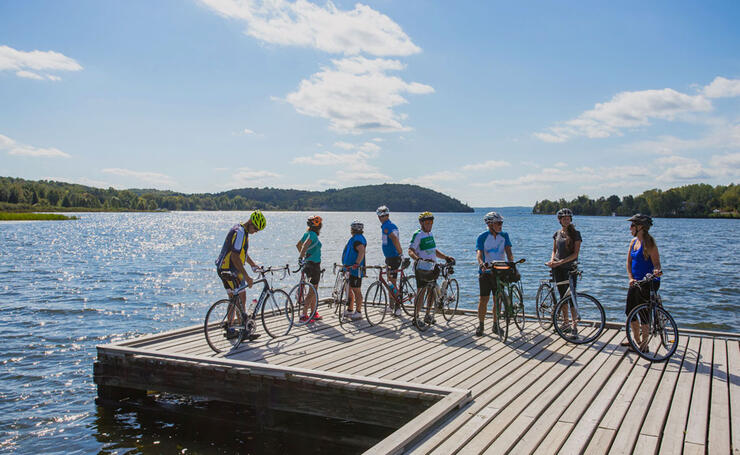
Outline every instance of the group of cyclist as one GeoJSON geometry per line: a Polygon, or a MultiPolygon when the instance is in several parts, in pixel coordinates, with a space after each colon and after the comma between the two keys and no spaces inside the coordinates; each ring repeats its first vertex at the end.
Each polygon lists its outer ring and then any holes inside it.
{"type": "MultiPolygon", "coordinates": [[[[491,264],[503,262],[513,263],[514,259],[509,235],[503,231],[503,217],[496,212],[489,212],[482,218],[487,227],[477,238],[476,247],[479,281],[479,295],[477,336],[484,335],[484,324],[490,294],[495,294],[499,272],[491,264]]],[[[656,277],[652,287],[657,288],[662,274],[658,247],[649,230],[653,223],[650,216],[637,214],[628,219],[633,238],[630,242],[626,266],[630,285],[625,309],[626,315],[648,297],[646,290],[633,285],[649,273],[656,277]]],[[[245,284],[250,288],[253,282],[243,265],[248,264],[256,271],[260,269],[248,254],[249,236],[265,228],[266,219],[260,210],[252,213],[246,222],[233,226],[227,235],[216,263],[217,270],[227,292],[245,284]],[[224,276],[237,277],[238,282],[224,276]]],[[[413,261],[417,290],[435,281],[440,273],[435,259],[441,259],[454,264],[455,259],[438,249],[432,231],[435,216],[426,210],[418,215],[419,228],[413,233],[407,251],[408,255],[413,261]]],[[[583,238],[573,223],[573,212],[565,207],[556,212],[560,228],[553,235],[553,245],[550,260],[544,263],[551,268],[555,282],[568,283],[568,276],[578,258],[583,238]]],[[[343,250],[342,263],[349,276],[350,293],[348,306],[342,317],[354,320],[360,319],[363,302],[361,287],[367,242],[364,236],[364,224],[356,220],[350,224],[350,237],[343,250]]],[[[314,215],[307,218],[307,229],[296,245],[304,272],[313,286],[317,288],[321,275],[321,242],[319,238],[323,220],[320,216],[314,215]]],[[[403,260],[403,251],[398,227],[391,221],[389,207],[381,206],[376,210],[382,233],[382,248],[390,282],[397,287],[397,276],[403,260]]],[[[317,299],[312,290],[301,316],[301,322],[313,322],[323,318],[315,310],[317,299]],[[315,315],[309,320],[309,314],[315,315]]],[[[641,332],[646,337],[647,326],[641,327],[636,326],[631,328],[639,340],[641,332]]],[[[498,302],[494,301],[494,334],[497,330],[498,302]]],[[[561,299],[568,290],[568,284],[558,284],[561,299]]],[[[394,315],[400,316],[401,309],[396,306],[394,315]]],[[[245,294],[240,294],[241,300],[245,302],[245,294]]]]}

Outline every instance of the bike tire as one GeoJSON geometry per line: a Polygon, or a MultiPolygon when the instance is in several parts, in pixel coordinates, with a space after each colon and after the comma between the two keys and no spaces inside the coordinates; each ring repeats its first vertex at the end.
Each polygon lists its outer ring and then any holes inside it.
{"type": "Polygon", "coordinates": [[[593,297],[584,293],[576,293],[578,305],[578,321],[573,325],[572,317],[574,309],[572,294],[567,295],[559,301],[555,308],[553,315],[553,322],[556,332],[566,341],[576,344],[582,344],[589,343],[599,338],[603,331],[605,326],[605,313],[601,304],[593,297]]]}
{"type": "Polygon", "coordinates": [[[512,315],[515,325],[519,329],[520,333],[524,331],[526,321],[525,318],[525,314],[523,298],[521,290],[519,285],[514,285],[511,290],[511,303],[512,315]]]}
{"type": "Polygon", "coordinates": [[[642,319],[644,315],[650,311],[650,305],[646,304],[642,304],[634,308],[627,317],[626,326],[626,331],[627,337],[632,348],[639,356],[651,362],[663,362],[668,360],[675,352],[678,346],[678,328],[672,316],[663,308],[659,306],[655,308],[654,319],[652,322],[648,320],[649,328],[647,343],[641,344],[636,342],[632,328],[632,323],[635,322],[639,325],[643,323],[642,319]]]}
{"type": "Polygon", "coordinates": [[[389,309],[388,301],[389,301],[385,286],[382,285],[380,281],[375,281],[367,288],[363,304],[364,313],[368,323],[372,326],[382,323],[389,309]]]}
{"type": "Polygon", "coordinates": [[[456,279],[452,278],[448,282],[446,287],[442,293],[443,304],[442,309],[442,313],[443,317],[447,322],[451,321],[455,314],[459,303],[459,285],[456,279]]]}
{"type": "Polygon", "coordinates": [[[301,281],[292,288],[289,293],[294,312],[293,319],[293,324],[299,327],[304,326],[310,322],[318,311],[318,301],[319,299],[317,289],[310,283],[305,281],[301,281]],[[303,309],[307,300],[312,292],[315,298],[313,310],[307,309],[305,320],[301,320],[303,315],[303,309]]]}
{"type": "Polygon", "coordinates": [[[403,277],[400,282],[401,296],[401,308],[407,316],[412,317],[414,316],[415,303],[415,299],[417,291],[415,285],[415,275],[409,275],[403,277]]]}
{"type": "Polygon", "coordinates": [[[496,292],[494,302],[494,312],[497,311],[498,323],[498,330],[497,332],[496,318],[494,318],[492,329],[494,334],[498,333],[501,341],[505,343],[508,337],[509,315],[510,300],[506,292],[499,291],[496,292]],[[496,310],[496,301],[499,301],[498,310],[496,310]]]}
{"type": "Polygon", "coordinates": [[[432,301],[431,305],[427,305],[428,294],[430,291],[430,287],[426,286],[417,292],[414,305],[414,309],[413,322],[419,331],[423,332],[429,329],[433,323],[435,309],[436,303],[432,301]],[[432,318],[430,323],[428,318],[432,318]]]}
{"type": "Polygon", "coordinates": [[[261,310],[261,320],[266,333],[272,338],[288,335],[293,325],[294,319],[294,309],[289,295],[284,291],[279,289],[267,294],[261,310]]]}
{"type": "Polygon", "coordinates": [[[341,328],[346,323],[351,321],[345,315],[345,311],[348,310],[349,304],[349,294],[350,290],[349,281],[345,280],[341,287],[339,297],[337,309],[337,313],[340,325],[341,328]]]}
{"type": "Polygon", "coordinates": [[[204,323],[204,333],[207,343],[212,350],[217,353],[229,351],[238,347],[242,340],[246,331],[246,319],[241,308],[229,299],[223,299],[213,303],[207,312],[204,323]],[[236,336],[228,336],[236,332],[236,336]]]}
{"type": "Polygon", "coordinates": [[[536,314],[540,325],[543,330],[551,330],[553,326],[553,312],[556,302],[553,288],[548,283],[542,283],[538,289],[535,300],[536,304],[536,314]]]}

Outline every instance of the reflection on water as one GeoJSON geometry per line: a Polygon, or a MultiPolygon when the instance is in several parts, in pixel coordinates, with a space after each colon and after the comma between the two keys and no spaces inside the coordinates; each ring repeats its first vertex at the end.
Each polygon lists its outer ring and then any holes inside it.
{"type": "MultiPolygon", "coordinates": [[[[0,451],[59,453],[82,452],[133,452],[210,451],[209,440],[223,441],[225,451],[233,451],[263,436],[236,431],[220,440],[209,432],[206,421],[194,425],[172,413],[113,412],[96,409],[92,369],[98,344],[201,323],[208,305],[224,295],[212,265],[230,226],[247,218],[248,213],[231,212],[80,214],[77,221],[0,224],[0,327],[4,341],[0,361],[0,451]]],[[[740,258],[737,220],[657,219],[652,231],[660,248],[665,275],[661,289],[664,303],[681,327],[737,331],[740,320],[740,258]]],[[[604,304],[609,320],[622,321],[627,284],[625,268],[629,238],[628,223],[615,217],[576,217],[574,221],[584,238],[580,263],[585,274],[579,288],[597,297],[604,304]]],[[[504,230],[510,233],[515,256],[528,258],[520,269],[523,278],[526,308],[529,313],[540,278],[545,280],[553,233],[558,227],[555,216],[534,216],[521,209],[504,209],[504,230]]],[[[458,259],[455,277],[460,281],[462,308],[475,308],[478,292],[474,250],[476,235],[484,230],[481,211],[471,214],[437,214],[433,231],[439,248],[458,259]]],[[[323,263],[327,270],[318,292],[326,297],[333,282],[330,265],[338,260],[349,235],[349,224],[355,217],[365,222],[369,265],[382,263],[379,222],[373,213],[321,213],[325,226],[322,232],[323,263]]],[[[251,237],[250,253],[257,262],[268,265],[296,264],[295,244],[305,230],[305,212],[267,213],[268,229],[251,237]]],[[[392,220],[399,226],[404,246],[418,225],[415,213],[392,213],[392,220]]],[[[293,275],[275,286],[289,287],[298,279],[293,275]]],[[[319,429],[335,441],[342,431],[319,429]]]]}

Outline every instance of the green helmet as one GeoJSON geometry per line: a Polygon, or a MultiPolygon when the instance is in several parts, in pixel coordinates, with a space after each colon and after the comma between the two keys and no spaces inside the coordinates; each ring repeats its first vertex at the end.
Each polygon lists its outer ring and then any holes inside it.
{"type": "Polygon", "coordinates": [[[266,226],[266,220],[264,216],[260,210],[256,210],[251,214],[249,219],[255,228],[259,231],[263,230],[266,226]]]}

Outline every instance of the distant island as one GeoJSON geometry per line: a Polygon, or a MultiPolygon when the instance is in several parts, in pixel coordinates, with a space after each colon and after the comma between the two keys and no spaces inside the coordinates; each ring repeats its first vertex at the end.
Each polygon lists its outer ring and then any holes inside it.
{"type": "Polygon", "coordinates": [[[216,193],[189,194],[151,189],[135,189],[119,190],[112,188],[104,189],[62,182],[44,180],[34,181],[9,177],[0,177],[0,212],[60,211],[110,211],[203,210],[207,211],[224,210],[247,210],[260,209],[264,210],[327,211],[374,211],[379,205],[387,205],[393,211],[473,212],[472,208],[458,200],[436,191],[415,185],[401,184],[368,185],[321,191],[310,191],[270,188],[245,188],[216,193]]]}
{"type": "Polygon", "coordinates": [[[563,199],[556,201],[544,200],[536,202],[532,210],[533,214],[555,214],[562,206],[572,209],[576,215],[610,215],[629,216],[636,213],[641,213],[659,217],[683,217],[706,218],[714,217],[725,218],[740,218],[740,186],[733,184],[726,186],[720,185],[713,187],[707,184],[695,184],[674,188],[664,191],[657,189],[648,190],[637,196],[628,195],[621,198],[615,195],[594,200],[585,195],[580,196],[570,201],[563,199]]]}

